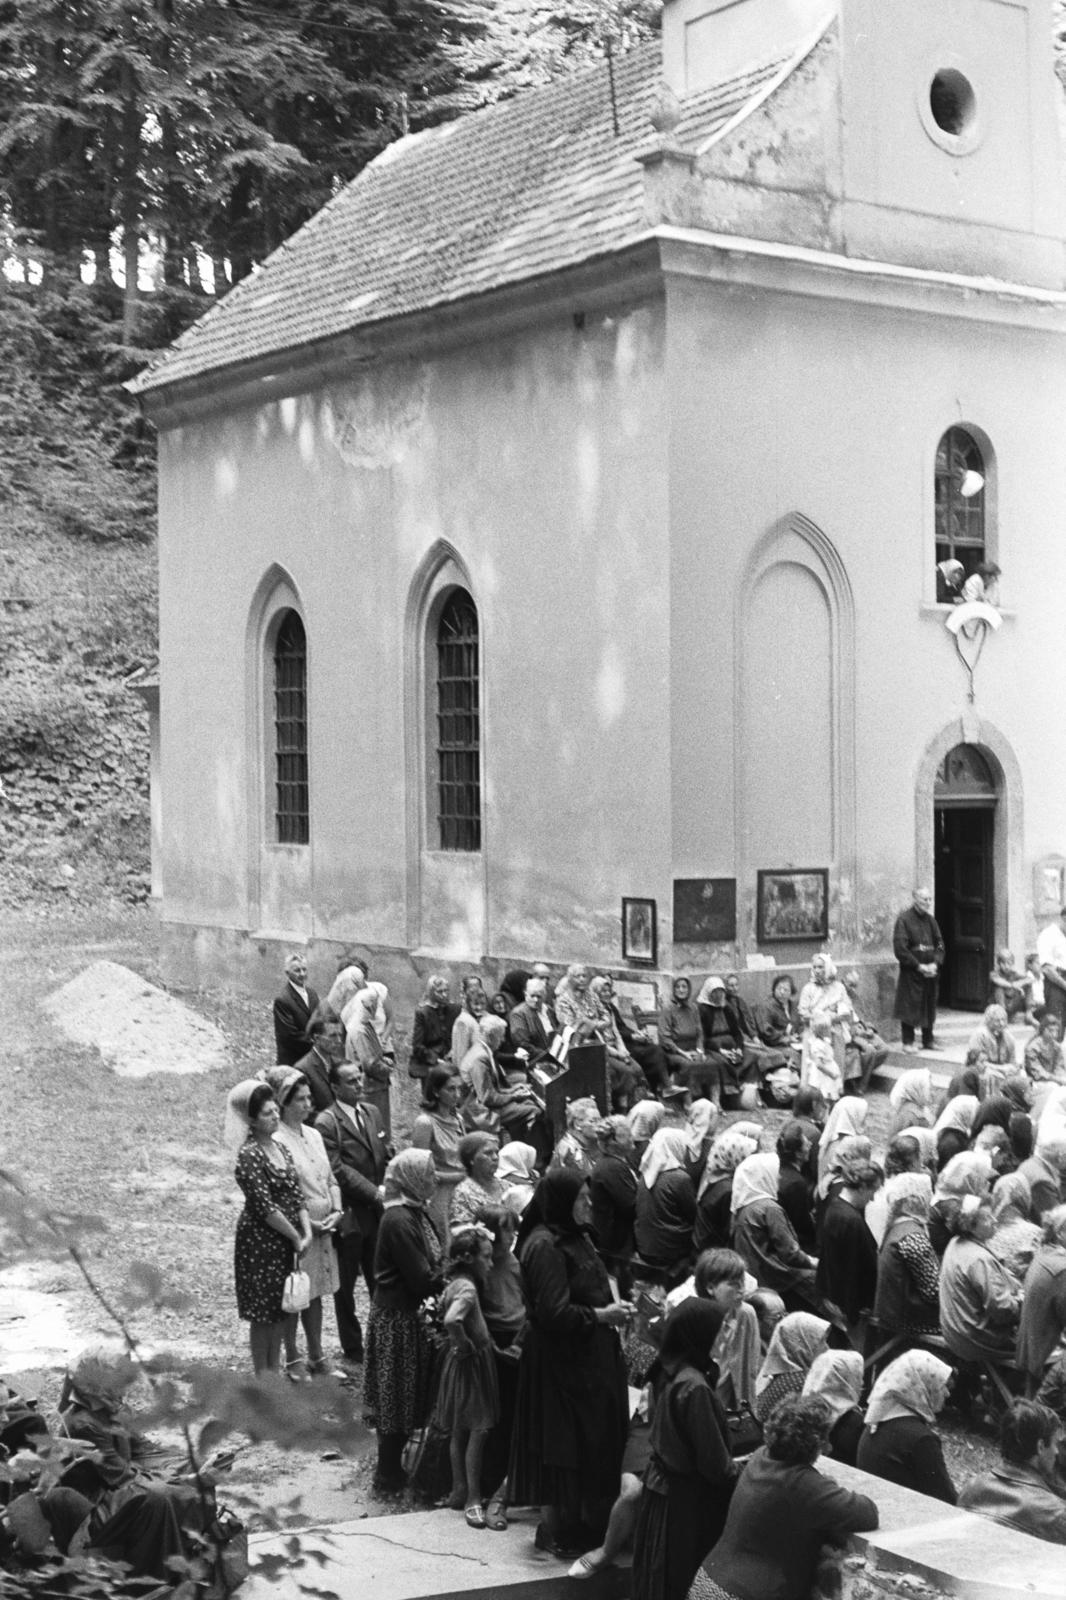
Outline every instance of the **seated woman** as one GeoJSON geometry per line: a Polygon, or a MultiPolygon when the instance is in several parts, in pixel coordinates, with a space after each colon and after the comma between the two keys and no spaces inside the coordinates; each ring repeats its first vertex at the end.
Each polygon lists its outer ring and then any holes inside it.
{"type": "Polygon", "coordinates": [[[665,1052],[669,1073],[681,1081],[688,1082],[691,1070],[705,1073],[708,1064],[704,1055],[702,1025],[698,1008],[691,998],[692,990],[690,979],[682,976],[674,979],[672,985],[672,998],[662,1008],[659,1019],[659,1040],[665,1052]]]}
{"type": "Polygon", "coordinates": [[[664,1327],[659,1361],[665,1380],[655,1405],[650,1437],[651,1451],[635,1536],[631,1592],[634,1600],[684,1600],[699,1564],[723,1532],[736,1473],[730,1452],[725,1414],[714,1393],[719,1374],[710,1354],[722,1325],[722,1312],[709,1300],[689,1298],[669,1313],[664,1327]]]}
{"type": "Polygon", "coordinates": [[[755,1010],[755,1021],[758,1037],[761,1043],[773,1049],[794,1055],[801,1050],[802,1024],[795,1004],[796,988],[793,979],[787,974],[774,979],[769,1000],[755,1010]]]}
{"type": "Polygon", "coordinates": [[[570,1167],[578,1171],[586,1178],[590,1177],[600,1153],[604,1119],[594,1098],[588,1096],[570,1102],[566,1109],[566,1131],[557,1144],[551,1160],[551,1168],[570,1167]]]}
{"type": "Polygon", "coordinates": [[[981,1103],[970,1129],[971,1142],[976,1144],[986,1129],[997,1129],[1003,1132],[1012,1170],[1031,1154],[1033,1143],[1033,1129],[1026,1102],[1028,1084],[1023,1078],[1024,1087],[1016,1076],[1002,1082],[995,1093],[988,1096],[981,1103]]]}
{"type": "Polygon", "coordinates": [[[1010,1361],[1013,1357],[1021,1307],[1018,1287],[987,1246],[996,1226],[989,1201],[969,1194],[961,1202],[953,1219],[952,1236],[942,1260],[940,1280],[940,1317],[942,1334],[951,1351],[963,1361],[1010,1361]]]}
{"type": "Polygon", "coordinates": [[[967,1143],[980,1106],[979,1096],[975,1093],[957,1095],[948,1100],[934,1124],[934,1133],[939,1135],[945,1131],[958,1135],[967,1143]]]}
{"type": "Polygon", "coordinates": [[[704,983],[697,1001],[703,1032],[703,1047],[708,1066],[689,1073],[688,1083],[694,1092],[730,1109],[740,1104],[746,1087],[757,1098],[758,1069],[754,1055],[746,1049],[742,1026],[735,1002],[729,1000],[724,982],[720,977],[710,976],[704,983]]]}
{"type": "Polygon", "coordinates": [[[945,1465],[940,1439],[932,1426],[946,1401],[953,1375],[951,1366],[925,1350],[911,1350],[892,1362],[875,1382],[867,1408],[865,1428],[859,1443],[856,1462],[858,1469],[954,1506],[958,1495],[945,1465]]]}
{"type": "Polygon", "coordinates": [[[860,977],[857,969],[851,969],[844,974],[843,982],[852,1006],[852,1016],[844,1022],[845,1042],[845,1093],[867,1094],[873,1074],[888,1060],[889,1047],[873,1026],[861,1018],[856,1008],[860,977]]]}
{"type": "Polygon", "coordinates": [[[880,1245],[874,1313],[883,1341],[900,1334],[912,1338],[939,1334],[939,1261],[929,1241],[928,1222],[932,1192],[931,1181],[927,1173],[911,1173],[893,1178],[885,1231],[880,1245]]]}
{"type": "Polygon", "coordinates": [[[669,1283],[679,1282],[687,1274],[693,1258],[693,1231],[697,1209],[695,1188],[685,1166],[689,1145],[688,1136],[683,1129],[661,1128],[652,1138],[642,1160],[636,1195],[635,1235],[637,1248],[642,1261],[661,1272],[669,1283]]]}
{"type": "Polygon", "coordinates": [[[732,1192],[735,1172],[741,1163],[758,1150],[758,1139],[734,1127],[719,1135],[711,1146],[697,1192],[697,1210],[693,1238],[693,1248],[697,1254],[708,1249],[729,1247],[732,1239],[732,1192]]]}
{"type": "Polygon", "coordinates": [[[825,1454],[849,1466],[855,1466],[858,1446],[864,1426],[864,1416],[860,1403],[864,1375],[862,1355],[857,1351],[827,1350],[817,1357],[806,1377],[802,1392],[804,1396],[818,1396],[827,1404],[831,1415],[831,1429],[825,1454]]]}
{"type": "Polygon", "coordinates": [[[429,978],[422,1003],[416,1009],[414,1015],[409,1071],[412,1076],[424,1077],[429,1068],[443,1062],[450,1061],[453,1027],[461,1009],[450,1000],[448,978],[437,973],[429,978]]]}
{"type": "Polygon", "coordinates": [[[1043,1219],[1043,1240],[1032,1261],[1025,1279],[1017,1348],[1017,1362],[1028,1375],[1034,1388],[1042,1381],[1045,1367],[1066,1332],[1066,1206],[1060,1206],[1046,1213],[1043,1219]]]}
{"type": "Polygon", "coordinates": [[[985,1009],[980,1026],[972,1032],[967,1044],[967,1053],[975,1052],[992,1066],[1015,1067],[1017,1063],[1017,1051],[1013,1036],[1008,1032],[1008,1014],[1000,1004],[992,1004],[985,1009]]]}
{"type": "Polygon", "coordinates": [[[829,1113],[819,1140],[817,1160],[818,1167],[817,1200],[824,1203],[835,1180],[836,1167],[842,1153],[870,1155],[873,1147],[867,1139],[864,1147],[844,1141],[866,1140],[864,1130],[869,1108],[866,1100],[855,1097],[846,1097],[835,1104],[829,1113]]]}
{"type": "Polygon", "coordinates": [[[928,1068],[918,1068],[904,1071],[893,1085],[889,1098],[892,1109],[892,1117],[888,1128],[887,1137],[890,1141],[898,1134],[914,1126],[932,1127],[934,1119],[932,1113],[933,1086],[931,1073],[928,1068]]]}
{"type": "Polygon", "coordinates": [[[788,1600],[810,1593],[824,1544],[843,1544],[851,1534],[877,1529],[879,1512],[871,1498],[842,1488],[816,1470],[814,1463],[824,1453],[830,1430],[829,1411],[821,1397],[787,1398],[767,1424],[764,1447],[755,1452],[737,1483],[722,1537],[704,1561],[689,1592],[689,1600],[788,1600]]]}
{"type": "Polygon", "coordinates": [[[1066,1064],[1064,1060],[1062,1046],[1058,1039],[1058,1019],[1055,1013],[1048,1011],[1041,1017],[1036,1031],[1026,1044],[1024,1054],[1025,1071],[1033,1082],[1066,1083],[1066,1064]]]}
{"type": "Polygon", "coordinates": [[[453,1024],[451,1042],[451,1057],[456,1066],[460,1067],[468,1052],[481,1038],[481,1021],[488,1011],[487,997],[480,976],[474,974],[461,979],[461,992],[462,1006],[453,1024]]]}
{"type": "Polygon", "coordinates": [[[798,1070],[793,1073],[791,1065],[792,1057],[790,1050],[767,1044],[760,1036],[754,1012],[740,992],[740,978],[738,973],[730,972],[725,977],[726,993],[738,1016],[746,1051],[755,1058],[760,1083],[766,1092],[767,1103],[786,1103],[799,1086],[798,1070]],[[775,1086],[782,1071],[789,1081],[786,1100],[782,1081],[782,1094],[771,1093],[766,1088],[768,1078],[775,1086]]]}
{"type": "Polygon", "coordinates": [[[807,1126],[794,1118],[783,1126],[777,1138],[776,1148],[780,1164],[778,1200],[793,1228],[801,1248],[809,1254],[814,1254],[816,1247],[816,1233],[813,1206],[813,1189],[807,1173],[811,1142],[807,1126]]]}
{"type": "Polygon", "coordinates": [[[825,1350],[831,1323],[808,1312],[794,1312],[786,1315],[776,1326],[756,1382],[755,1415],[764,1425],[781,1403],[791,1395],[798,1395],[802,1390],[807,1375],[817,1356],[825,1350]]]}
{"type": "Polygon", "coordinates": [[[1030,995],[1033,983],[1032,973],[1016,971],[1013,954],[1009,948],[1003,948],[997,952],[995,969],[991,972],[988,995],[989,1004],[996,1004],[1003,1008],[1009,1019],[1017,1015],[1024,1018],[1030,1009],[1030,995]]]}
{"type": "Polygon", "coordinates": [[[938,1175],[930,1213],[929,1232],[931,1243],[938,1256],[942,1257],[952,1236],[954,1217],[962,1200],[968,1196],[988,1197],[994,1172],[991,1161],[985,1151],[965,1151],[953,1157],[938,1175]]]}
{"type": "Polygon", "coordinates": [[[608,1048],[609,1064],[613,1055],[617,1057],[625,1088],[625,1104],[617,1107],[624,1112],[642,1096],[640,1092],[647,1085],[655,1092],[661,1092],[670,1084],[670,1074],[664,1048],[641,1026],[631,1027],[623,1015],[615,994],[614,981],[608,974],[591,979],[590,989],[603,1019],[599,1032],[608,1048]]]}
{"type": "Polygon", "coordinates": [[[1042,1239],[1042,1227],[1030,1220],[1031,1196],[1028,1183],[1015,1172],[1007,1172],[994,1184],[991,1200],[995,1229],[988,1247],[1019,1286],[1023,1284],[1042,1239]]]}
{"type": "Polygon", "coordinates": [[[780,1167],[776,1154],[762,1152],[749,1157],[739,1165],[735,1173],[731,1203],[734,1247],[760,1285],[774,1290],[781,1295],[789,1309],[798,1310],[819,1303],[815,1283],[816,1261],[801,1249],[786,1215],[777,1198],[780,1167]]]}
{"type": "Polygon", "coordinates": [[[629,1110],[626,1116],[634,1141],[633,1160],[638,1165],[653,1134],[664,1125],[667,1113],[666,1108],[662,1101],[654,1100],[643,1100],[629,1110]]]}
{"type": "MultiPolygon", "coordinates": [[[[930,1169],[922,1157],[921,1145],[917,1136],[922,1130],[913,1130],[892,1139],[884,1156],[885,1183],[866,1208],[865,1220],[879,1248],[887,1228],[889,1199],[896,1188],[901,1186],[898,1180],[909,1178],[913,1174],[924,1174],[928,1191],[932,1192],[930,1169]]],[[[924,1133],[932,1134],[927,1128],[924,1133]]]]}
{"type": "Polygon", "coordinates": [[[1066,1545],[1066,1508],[1057,1477],[1057,1456],[1064,1432],[1059,1417],[1045,1405],[1018,1399],[1002,1419],[1000,1430],[1001,1464],[969,1481],[959,1498],[960,1508],[989,1517],[999,1524],[1047,1541],[1066,1545]]]}
{"type": "Polygon", "coordinates": [[[842,1083],[845,1070],[845,1026],[853,1015],[852,1003],[832,958],[821,952],[812,959],[810,980],[801,990],[798,1002],[798,1014],[804,1026],[802,1074],[804,1084],[809,1081],[808,1064],[813,1036],[812,1026],[817,1020],[829,1023],[832,1048],[842,1083]]]}
{"type": "Polygon", "coordinates": [[[697,1099],[690,1104],[687,1111],[687,1121],[690,1132],[690,1152],[686,1165],[695,1185],[699,1186],[706,1164],[707,1158],[721,1119],[720,1108],[711,1101],[704,1099],[697,1099]]]}

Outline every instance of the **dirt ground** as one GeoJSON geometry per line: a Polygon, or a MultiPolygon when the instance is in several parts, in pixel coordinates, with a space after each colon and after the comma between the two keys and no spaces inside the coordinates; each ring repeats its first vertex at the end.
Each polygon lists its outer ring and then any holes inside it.
{"type": "MultiPolygon", "coordinates": [[[[166,1283],[194,1296],[193,1311],[141,1310],[132,1318],[137,1336],[147,1344],[244,1372],[248,1366],[246,1330],[237,1318],[232,1283],[233,1233],[242,1202],[221,1137],[226,1093],[232,1084],[274,1060],[269,1007],[240,994],[202,991],[180,997],[221,1028],[227,1042],[230,1066],[195,1075],[117,1076],[93,1049],[62,1038],[37,1003],[95,960],[118,961],[157,984],[156,929],[150,909],[105,914],[77,913],[40,920],[24,915],[7,916],[0,927],[0,1032],[6,1047],[0,1062],[6,1112],[0,1137],[0,1160],[34,1194],[61,1208],[99,1214],[107,1230],[88,1242],[88,1264],[106,1294],[120,1300],[132,1264],[147,1260],[160,1269],[166,1283]]],[[[115,1332],[70,1262],[0,1263],[0,1372],[24,1391],[54,1405],[67,1356],[115,1332]]],[[[301,1521],[335,1521],[405,1509],[402,1502],[377,1503],[368,1490],[372,1463],[367,1455],[337,1461],[263,1445],[239,1450],[230,1483],[268,1509],[294,1502],[301,1521]]],[[[995,1453],[988,1436],[947,1417],[944,1432],[950,1467],[958,1483],[990,1462],[995,1453]]],[[[394,1125],[401,1142],[416,1112],[416,1085],[401,1072],[394,1125]]],[[[887,1099],[872,1096],[870,1130],[875,1142],[887,1123],[887,1099]]],[[[327,1307],[327,1353],[339,1354],[331,1312],[327,1307]]]]}

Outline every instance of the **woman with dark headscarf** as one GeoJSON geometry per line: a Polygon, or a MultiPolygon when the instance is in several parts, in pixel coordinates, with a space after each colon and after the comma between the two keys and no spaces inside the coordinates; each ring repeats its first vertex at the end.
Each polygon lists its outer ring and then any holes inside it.
{"type": "Polygon", "coordinates": [[[672,982],[672,997],[663,1007],[660,1013],[658,1030],[660,1042],[665,1052],[669,1071],[681,1081],[688,1081],[688,1075],[692,1069],[706,1067],[703,1049],[703,1032],[700,1014],[692,997],[692,986],[688,977],[678,976],[672,982]]]}
{"type": "Polygon", "coordinates": [[[378,1455],[374,1486],[379,1493],[399,1492],[407,1482],[402,1466],[402,1450],[411,1431],[425,1424],[429,1405],[433,1352],[418,1313],[423,1301],[442,1287],[442,1245],[426,1211],[438,1181],[432,1152],[410,1148],[390,1160],[384,1176],[384,1212],[379,1228],[374,1257],[375,1290],[368,1324],[363,1396],[365,1421],[378,1431],[378,1455]]]}
{"type": "Polygon", "coordinates": [[[974,1142],[986,1127],[999,1127],[1006,1133],[1016,1162],[1020,1162],[1031,1156],[1033,1143],[1033,1128],[1029,1113],[1032,1099],[1027,1080],[1016,1075],[1002,1082],[997,1092],[981,1102],[970,1129],[970,1138],[974,1142]]]}
{"type": "Polygon", "coordinates": [[[539,1183],[534,1202],[540,1220],[522,1247],[521,1262],[530,1312],[521,1358],[509,1478],[510,1503],[540,1505],[542,1520],[536,1534],[536,1546],[558,1555],[577,1555],[588,1545],[579,1532],[584,1520],[600,1536],[621,1483],[621,1466],[628,1424],[628,1390],[625,1364],[617,1331],[628,1320],[629,1308],[613,1302],[608,1277],[590,1236],[591,1204],[585,1175],[565,1166],[551,1171],[539,1183]]]}
{"type": "Polygon", "coordinates": [[[671,1311],[666,1321],[658,1362],[666,1378],[657,1402],[650,1437],[651,1456],[646,1473],[635,1539],[632,1579],[632,1600],[684,1600],[699,1564],[719,1538],[724,1527],[735,1476],[725,1416],[714,1393],[719,1372],[710,1354],[723,1322],[723,1312],[708,1300],[690,1298],[671,1311]]]}

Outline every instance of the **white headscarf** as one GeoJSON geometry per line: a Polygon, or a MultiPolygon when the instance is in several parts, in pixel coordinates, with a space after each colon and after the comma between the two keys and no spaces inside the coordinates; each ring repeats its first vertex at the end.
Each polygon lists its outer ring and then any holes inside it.
{"type": "Polygon", "coordinates": [[[693,1102],[688,1111],[688,1119],[691,1131],[690,1138],[690,1151],[695,1158],[702,1155],[705,1142],[713,1135],[720,1118],[720,1109],[712,1101],[702,1098],[693,1102]]]}
{"type": "Polygon", "coordinates": [[[653,1134],[641,1160],[640,1173],[648,1191],[652,1191],[662,1173],[684,1168],[686,1159],[690,1153],[689,1134],[684,1128],[661,1128],[653,1134]]]}
{"type": "Polygon", "coordinates": [[[890,1093],[890,1103],[897,1112],[905,1103],[915,1105],[925,1109],[931,1105],[933,1088],[931,1072],[927,1067],[904,1071],[894,1085],[890,1093]]]}
{"type": "Polygon", "coordinates": [[[525,1210],[533,1196],[538,1178],[535,1167],[537,1155],[535,1148],[520,1141],[511,1141],[500,1149],[496,1175],[504,1188],[504,1204],[521,1215],[525,1210]]]}
{"type": "Polygon", "coordinates": [[[933,1132],[937,1134],[946,1129],[957,1130],[969,1136],[972,1125],[976,1117],[980,1104],[978,1097],[967,1095],[959,1095],[950,1100],[944,1108],[934,1125],[933,1132]]]}
{"type": "Polygon", "coordinates": [[[227,1098],[223,1132],[223,1143],[232,1154],[238,1153],[245,1141],[251,1128],[251,1122],[247,1111],[248,1101],[255,1090],[265,1086],[263,1079],[251,1078],[242,1081],[232,1088],[227,1098]]]}
{"type": "Polygon", "coordinates": [[[656,1100],[643,1100],[631,1108],[627,1115],[629,1126],[635,1140],[639,1141],[648,1140],[662,1126],[666,1113],[665,1108],[661,1102],[656,1100]]]}
{"type": "Polygon", "coordinates": [[[826,1350],[816,1358],[807,1375],[802,1392],[804,1396],[818,1395],[830,1406],[833,1425],[848,1411],[858,1406],[862,1388],[864,1373],[863,1358],[856,1350],[826,1350]]]}
{"type": "Polygon", "coordinates": [[[949,1381],[952,1374],[952,1367],[926,1351],[910,1350],[890,1364],[876,1381],[871,1394],[866,1416],[866,1424],[872,1433],[883,1423],[896,1418],[916,1415],[931,1425],[946,1401],[949,1381]]]}
{"type": "Polygon", "coordinates": [[[806,1312],[797,1312],[786,1315],[775,1329],[756,1382],[756,1395],[761,1394],[774,1377],[787,1373],[801,1373],[806,1375],[818,1354],[824,1349],[831,1325],[828,1321],[806,1312]]]}
{"type": "Polygon", "coordinates": [[[740,1130],[738,1126],[733,1126],[717,1137],[711,1147],[700,1181],[697,1198],[701,1198],[705,1190],[720,1179],[736,1171],[740,1164],[758,1151],[758,1138],[740,1130]]]}
{"type": "Polygon", "coordinates": [[[768,1152],[759,1152],[744,1159],[735,1170],[731,1201],[731,1212],[734,1217],[745,1206],[763,1198],[777,1200],[780,1171],[780,1163],[778,1155],[768,1152]]]}
{"type": "Polygon", "coordinates": [[[832,1178],[837,1145],[844,1139],[862,1137],[869,1106],[863,1098],[847,1096],[840,1099],[831,1110],[819,1140],[818,1159],[818,1195],[824,1198],[828,1191],[832,1178]]]}

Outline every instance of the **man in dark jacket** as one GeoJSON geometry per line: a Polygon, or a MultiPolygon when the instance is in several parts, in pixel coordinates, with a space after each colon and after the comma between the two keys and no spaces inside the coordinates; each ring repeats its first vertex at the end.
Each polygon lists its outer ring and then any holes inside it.
{"type": "Polygon", "coordinates": [[[945,959],[945,948],[939,927],[931,913],[932,897],[928,887],[914,890],[913,904],[902,912],[896,920],[893,938],[894,953],[900,968],[893,1015],[900,1021],[903,1049],[909,1053],[916,1053],[915,1028],[921,1026],[922,1048],[931,1049],[935,1046],[934,1033],[937,1005],[939,971],[945,959]]]}
{"type": "Polygon", "coordinates": [[[333,1107],[335,1099],[329,1076],[333,1066],[344,1058],[345,1042],[345,1031],[338,1017],[326,1002],[321,1002],[310,1018],[307,1031],[312,1043],[312,1049],[295,1063],[295,1070],[301,1072],[308,1081],[316,1114],[333,1107]]]}
{"type": "Polygon", "coordinates": [[[1002,1421],[1000,1439],[1002,1462],[987,1473],[970,1480],[959,1497],[960,1508],[987,1516],[1003,1525],[1050,1542],[1066,1545],[1066,1504],[1056,1486],[1058,1453],[1064,1433],[1058,1416],[1042,1404],[1017,1400],[1002,1421]]]}
{"type": "Polygon", "coordinates": [[[341,1284],[334,1297],[338,1331],[344,1356],[353,1363],[363,1362],[363,1339],[354,1304],[354,1289],[361,1268],[371,1296],[374,1289],[373,1261],[379,1221],[384,1209],[379,1192],[387,1164],[393,1152],[377,1108],[363,1101],[363,1073],[358,1064],[342,1061],[331,1069],[330,1080],[337,1103],[316,1118],[315,1125],[323,1140],[345,1209],[337,1234],[338,1267],[341,1284]]]}
{"type": "Polygon", "coordinates": [[[309,1021],[319,1002],[317,993],[307,985],[308,965],[303,952],[295,951],[288,955],[285,962],[286,986],[273,1002],[273,1016],[277,1065],[293,1066],[311,1049],[311,1040],[308,1033],[309,1021]]]}

